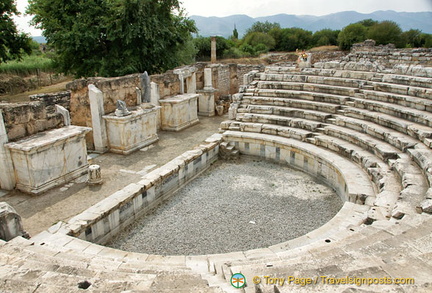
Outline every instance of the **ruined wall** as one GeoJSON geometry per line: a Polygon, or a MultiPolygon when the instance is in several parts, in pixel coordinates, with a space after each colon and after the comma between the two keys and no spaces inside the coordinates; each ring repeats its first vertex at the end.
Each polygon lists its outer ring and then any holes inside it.
{"type": "MultiPolygon", "coordinates": [[[[79,126],[92,127],[92,123],[89,99],[88,90],[88,85],[93,84],[104,93],[104,111],[106,114],[114,112],[116,108],[116,100],[124,100],[129,108],[137,105],[137,96],[136,89],[137,87],[143,90],[141,87],[140,78],[141,74],[134,74],[121,77],[109,78],[99,78],[79,79],[67,84],[67,89],[71,92],[70,103],[70,108],[71,124],[79,126]]],[[[86,135],[87,147],[94,150],[92,131],[86,135]]]]}
{"type": "MultiPolygon", "coordinates": [[[[141,74],[134,74],[121,77],[109,78],[92,78],[75,80],[67,85],[68,91],[54,94],[45,94],[30,96],[32,102],[16,104],[4,103],[0,105],[3,110],[5,123],[10,141],[15,141],[33,134],[47,130],[63,127],[63,120],[61,115],[55,113],[55,105],[59,104],[69,110],[72,124],[79,126],[92,127],[92,123],[88,93],[88,85],[93,84],[104,93],[104,110],[106,114],[114,112],[116,108],[116,100],[124,100],[129,108],[137,105],[137,87],[143,92],[140,79],[141,74]]],[[[264,65],[217,64],[203,63],[198,63],[194,65],[196,72],[197,89],[204,89],[204,68],[212,67],[213,87],[219,90],[214,94],[216,103],[223,100],[228,104],[230,95],[237,93],[243,82],[243,75],[253,70],[263,69],[264,65]]],[[[180,77],[171,70],[163,74],[150,76],[151,81],[158,84],[161,99],[180,94],[180,77]]],[[[93,149],[93,137],[91,131],[86,137],[88,149],[93,149]]]]}
{"type": "Polygon", "coordinates": [[[155,82],[159,87],[159,92],[161,100],[162,99],[167,97],[176,95],[180,93],[180,82],[179,77],[176,73],[175,75],[171,69],[170,71],[168,71],[163,74],[155,75],[151,75],[150,78],[151,82],[155,82]]]}
{"type": "Polygon", "coordinates": [[[388,68],[392,68],[393,66],[398,64],[432,66],[432,48],[401,49],[396,49],[393,44],[375,46],[375,41],[371,40],[367,40],[362,43],[353,44],[350,54],[343,58],[344,61],[359,62],[366,60],[373,62],[376,62],[388,68]]]}
{"type": "Polygon", "coordinates": [[[3,116],[7,134],[9,141],[16,141],[22,138],[47,130],[58,128],[63,126],[63,117],[59,114],[55,114],[55,109],[46,106],[44,102],[38,101],[27,103],[0,103],[0,107],[3,111],[3,116]]]}
{"type": "Polygon", "coordinates": [[[203,89],[204,85],[204,80],[203,76],[204,68],[212,68],[212,83],[214,88],[218,90],[215,94],[215,101],[217,102],[222,97],[234,94],[239,91],[239,87],[243,85],[243,76],[251,71],[256,70],[264,70],[264,65],[253,65],[231,64],[207,64],[206,66],[198,67],[197,74],[197,89],[203,89]]]}

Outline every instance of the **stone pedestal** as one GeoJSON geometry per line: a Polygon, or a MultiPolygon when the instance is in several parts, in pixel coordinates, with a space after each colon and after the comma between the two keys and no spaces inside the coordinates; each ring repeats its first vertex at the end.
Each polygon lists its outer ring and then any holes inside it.
{"type": "Polygon", "coordinates": [[[103,116],[107,129],[108,143],[109,151],[126,155],[151,144],[155,142],[159,139],[157,133],[157,111],[158,107],[153,107],[149,109],[143,109],[139,107],[135,110],[132,110],[130,115],[118,117],[113,114],[103,116]]]}
{"type": "Polygon", "coordinates": [[[215,89],[211,89],[209,90],[197,90],[198,95],[199,93],[198,110],[198,115],[203,116],[215,116],[215,94],[216,90],[215,89]]]}
{"type": "Polygon", "coordinates": [[[21,218],[11,206],[5,202],[0,202],[0,240],[8,241],[16,237],[21,236],[26,237],[24,238],[29,238],[27,233],[23,230],[21,218]]]}
{"type": "Polygon", "coordinates": [[[161,124],[163,130],[178,131],[182,130],[186,128],[199,122],[197,112],[197,102],[199,95],[197,94],[185,94],[183,95],[178,95],[171,98],[163,99],[159,101],[162,107],[161,112],[161,124]]]}
{"type": "Polygon", "coordinates": [[[64,184],[85,174],[88,172],[87,153],[85,135],[92,129],[84,127],[69,126],[58,129],[42,132],[17,142],[5,144],[5,147],[9,149],[14,167],[17,188],[25,192],[36,194],[41,193],[53,187],[64,184]]]}
{"type": "Polygon", "coordinates": [[[89,167],[89,171],[88,175],[89,175],[87,183],[90,185],[98,185],[103,183],[102,177],[101,174],[101,170],[99,165],[90,165],[89,167]]]}

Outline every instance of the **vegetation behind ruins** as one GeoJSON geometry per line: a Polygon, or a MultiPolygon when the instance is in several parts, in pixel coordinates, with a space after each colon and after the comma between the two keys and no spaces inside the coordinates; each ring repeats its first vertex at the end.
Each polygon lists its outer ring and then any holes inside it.
{"type": "MultiPolygon", "coordinates": [[[[385,45],[390,43],[394,44],[397,48],[416,48],[421,47],[432,48],[432,35],[424,33],[414,28],[404,32],[397,23],[390,21],[376,21],[368,19],[347,26],[340,30],[323,29],[313,33],[307,30],[299,28],[283,28],[277,23],[261,22],[257,22],[248,30],[243,38],[239,39],[236,29],[234,29],[232,36],[226,39],[222,37],[217,37],[218,58],[230,58],[253,57],[271,51],[285,51],[289,52],[298,49],[310,49],[315,47],[328,46],[337,46],[342,50],[349,50],[353,44],[365,41],[367,39],[374,39],[377,45],[385,45]]],[[[197,57],[198,60],[206,60],[210,55],[210,38],[202,37],[198,37],[194,39],[195,45],[198,50],[197,57]]]]}
{"type": "MultiPolygon", "coordinates": [[[[199,61],[206,61],[210,59],[211,51],[210,37],[192,36],[197,31],[194,22],[185,16],[178,0],[162,0],[157,2],[144,0],[119,1],[121,0],[104,1],[98,0],[86,1],[32,0],[27,11],[34,15],[33,23],[44,31],[44,35],[48,41],[49,49],[43,48],[43,53],[35,42],[23,45],[18,55],[12,55],[14,49],[9,49],[9,55],[1,60],[21,58],[17,61],[13,60],[0,65],[0,74],[5,74],[23,76],[38,75],[42,72],[52,73],[55,69],[62,73],[75,75],[75,77],[102,76],[117,76],[146,71],[150,74],[161,73],[174,67],[199,61]]],[[[317,47],[337,47],[341,50],[349,50],[354,43],[362,42],[367,39],[374,39],[377,45],[392,43],[398,48],[432,47],[432,35],[424,33],[417,29],[411,29],[404,32],[397,23],[390,21],[376,21],[368,19],[347,26],[340,30],[324,29],[314,32],[299,28],[282,28],[279,23],[257,22],[248,29],[245,35],[240,37],[235,27],[230,38],[217,37],[217,54],[219,59],[254,58],[268,52],[292,52],[297,49],[308,50],[317,47]]],[[[15,13],[17,9],[11,6],[10,10],[15,13]]]]}

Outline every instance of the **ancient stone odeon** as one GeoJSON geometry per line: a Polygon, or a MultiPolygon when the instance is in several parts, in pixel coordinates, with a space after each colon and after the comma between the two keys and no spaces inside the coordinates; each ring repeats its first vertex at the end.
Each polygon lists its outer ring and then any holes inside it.
{"type": "Polygon", "coordinates": [[[125,157],[160,140],[160,131],[182,131],[200,122],[201,117],[215,116],[218,110],[227,117],[214,134],[197,146],[119,190],[67,221],[55,223],[44,231],[29,238],[13,208],[0,219],[2,235],[14,235],[0,241],[0,292],[193,292],[432,292],[432,51],[428,49],[395,49],[391,47],[377,47],[370,41],[355,47],[349,55],[332,60],[317,60],[313,56],[300,65],[295,63],[275,64],[271,66],[199,63],[159,75],[138,74],[116,78],[96,78],[77,80],[68,85],[69,92],[56,96],[37,96],[28,104],[1,104],[0,118],[0,185],[3,190],[17,190],[42,197],[46,191],[82,177],[96,189],[104,185],[104,170],[88,161],[88,154],[112,152],[125,157]],[[232,159],[240,155],[249,155],[285,164],[309,174],[334,189],[344,203],[339,212],[323,226],[300,237],[267,247],[221,254],[197,255],[155,255],[117,250],[103,245],[135,220],[157,206],[219,159],[232,159]]]}

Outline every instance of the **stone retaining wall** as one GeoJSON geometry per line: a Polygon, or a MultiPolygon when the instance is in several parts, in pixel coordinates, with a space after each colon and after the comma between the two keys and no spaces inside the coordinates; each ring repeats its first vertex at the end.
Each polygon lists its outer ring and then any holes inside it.
{"type": "Polygon", "coordinates": [[[9,141],[16,141],[20,139],[43,131],[63,127],[63,117],[59,114],[55,113],[54,107],[47,107],[44,102],[38,101],[39,102],[21,103],[16,104],[8,103],[0,103],[0,109],[2,109],[7,135],[9,141]]]}
{"type": "Polygon", "coordinates": [[[218,159],[219,147],[222,137],[221,135],[215,134],[194,150],[188,151],[161,167],[147,174],[144,179],[136,183],[133,183],[116,192],[104,200],[71,219],[62,229],[63,232],[81,239],[100,244],[104,244],[111,238],[135,220],[171,196],[177,190],[182,187],[195,177],[205,170],[214,162],[218,159]]]}

